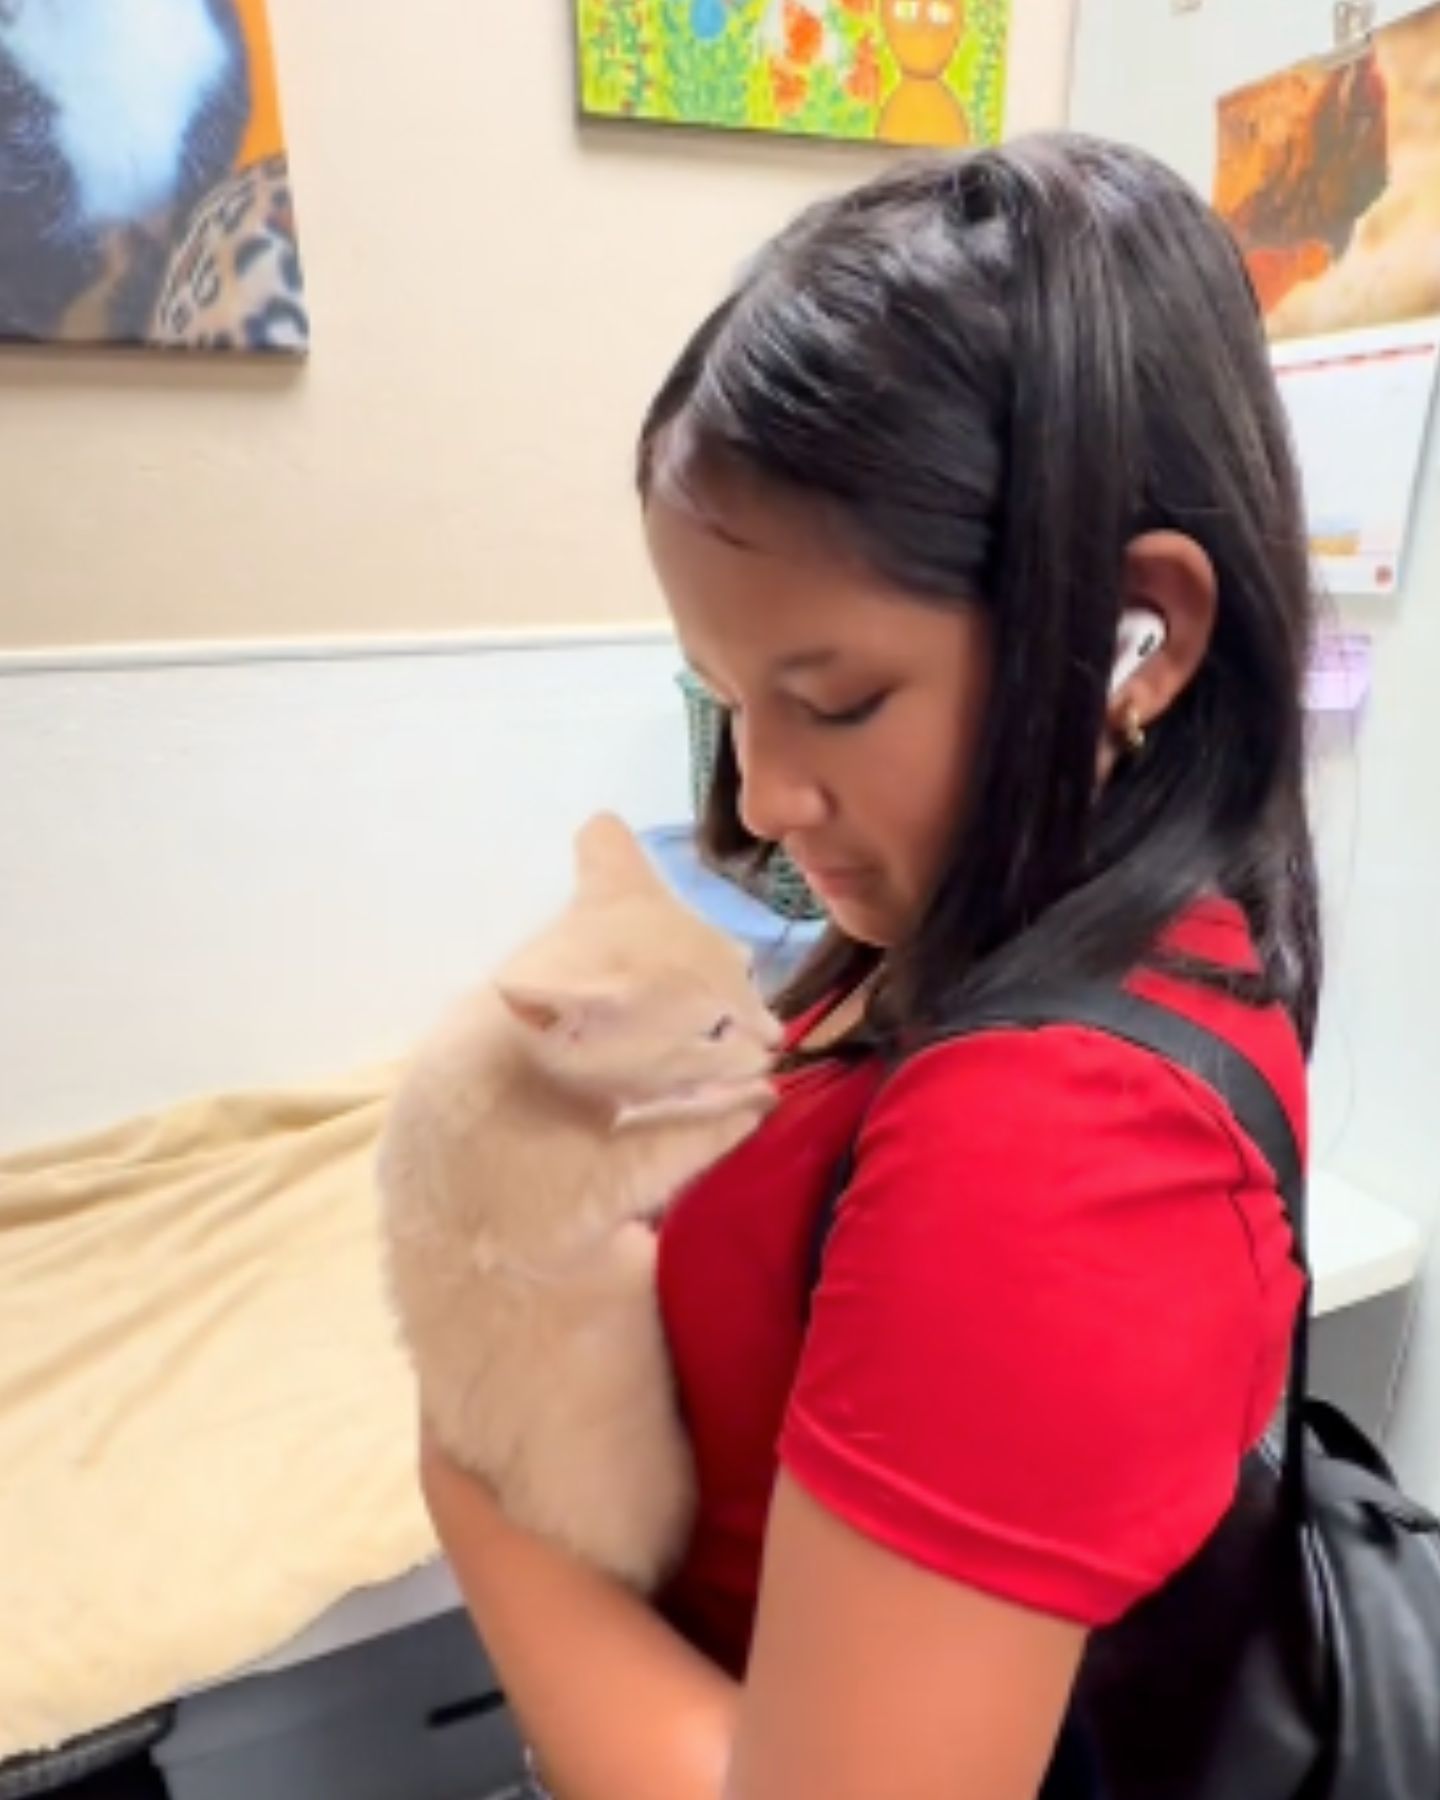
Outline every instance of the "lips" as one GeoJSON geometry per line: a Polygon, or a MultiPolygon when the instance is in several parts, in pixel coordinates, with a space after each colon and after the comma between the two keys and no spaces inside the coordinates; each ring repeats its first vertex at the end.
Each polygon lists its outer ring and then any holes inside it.
{"type": "Polygon", "coordinates": [[[814,865],[801,861],[799,865],[807,884],[819,894],[843,897],[856,893],[865,886],[868,880],[868,872],[858,867],[814,865]]]}

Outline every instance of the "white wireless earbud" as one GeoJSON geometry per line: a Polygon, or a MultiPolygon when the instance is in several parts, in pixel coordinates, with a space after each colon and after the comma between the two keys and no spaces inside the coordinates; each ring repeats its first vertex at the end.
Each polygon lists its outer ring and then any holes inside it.
{"type": "Polygon", "coordinates": [[[1165,644],[1168,633],[1165,620],[1160,614],[1148,608],[1129,608],[1122,613],[1117,632],[1116,653],[1108,690],[1112,696],[1165,644]]]}

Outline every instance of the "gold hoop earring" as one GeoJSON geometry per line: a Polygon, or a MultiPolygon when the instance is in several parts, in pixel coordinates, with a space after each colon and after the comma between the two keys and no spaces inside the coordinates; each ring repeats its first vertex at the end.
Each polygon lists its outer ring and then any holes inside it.
{"type": "Polygon", "coordinates": [[[1121,728],[1121,734],[1125,748],[1133,756],[1137,756],[1144,750],[1147,740],[1146,729],[1140,718],[1137,708],[1132,704],[1126,709],[1121,728]]]}

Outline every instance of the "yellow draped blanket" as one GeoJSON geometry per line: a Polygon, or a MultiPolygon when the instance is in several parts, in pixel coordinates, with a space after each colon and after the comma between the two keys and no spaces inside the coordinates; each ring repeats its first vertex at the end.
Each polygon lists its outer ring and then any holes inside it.
{"type": "Polygon", "coordinates": [[[381,1073],[333,1091],[236,1096],[193,1103],[71,1143],[0,1159],[0,1758],[53,1744],[230,1671],[278,1646],[349,1590],[401,1574],[435,1551],[414,1481],[414,1395],[381,1291],[371,1162],[390,1076],[381,1073]]]}

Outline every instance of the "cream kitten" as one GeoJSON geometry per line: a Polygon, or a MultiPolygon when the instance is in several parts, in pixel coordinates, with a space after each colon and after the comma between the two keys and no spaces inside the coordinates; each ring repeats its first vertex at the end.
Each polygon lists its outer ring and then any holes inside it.
{"type": "Polygon", "coordinates": [[[780,1030],[752,987],[744,953],[675,899],[620,821],[603,815],[577,838],[577,888],[568,909],[424,1042],[391,1107],[378,1158],[393,1292],[431,1425],[450,1454],[490,1483],[510,1516],[641,1590],[651,1589],[682,1551],[691,1519],[694,1472],[678,1418],[655,1290],[653,1217],[685,1184],[747,1136],[773,1103],[767,1074],[780,1030]]]}

